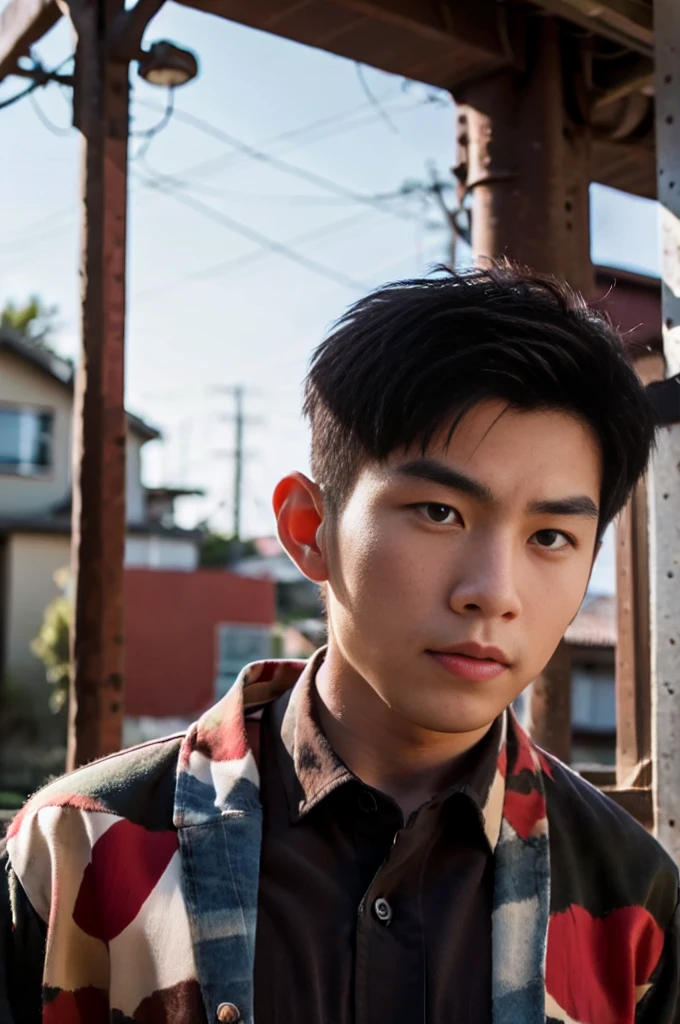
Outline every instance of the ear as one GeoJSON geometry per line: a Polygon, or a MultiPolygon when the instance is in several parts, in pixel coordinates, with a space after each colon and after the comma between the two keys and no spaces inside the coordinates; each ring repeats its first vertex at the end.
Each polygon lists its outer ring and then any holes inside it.
{"type": "Polygon", "coordinates": [[[325,558],[318,539],[319,529],[323,522],[323,506],[320,488],[302,473],[294,472],[281,480],[274,491],[273,506],[277,521],[278,536],[283,546],[294,563],[307,578],[318,583],[326,582],[327,576],[325,558]]]}

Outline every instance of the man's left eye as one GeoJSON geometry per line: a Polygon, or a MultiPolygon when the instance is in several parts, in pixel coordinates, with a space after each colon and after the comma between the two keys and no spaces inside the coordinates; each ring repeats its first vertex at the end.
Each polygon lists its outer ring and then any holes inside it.
{"type": "Polygon", "coordinates": [[[537,545],[545,549],[554,551],[562,549],[573,544],[568,536],[560,531],[556,530],[539,530],[533,536],[537,545]]]}

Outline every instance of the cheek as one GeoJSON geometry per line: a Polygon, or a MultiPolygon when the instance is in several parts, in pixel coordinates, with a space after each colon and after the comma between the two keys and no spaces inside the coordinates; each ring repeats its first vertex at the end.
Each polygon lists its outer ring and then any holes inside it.
{"type": "Polygon", "coordinates": [[[523,602],[523,611],[526,625],[537,646],[548,648],[556,646],[578,611],[585,593],[590,573],[590,561],[578,560],[564,566],[564,571],[560,573],[541,574],[540,580],[535,578],[523,602]]]}
{"type": "Polygon", "coordinates": [[[432,568],[416,543],[405,543],[404,532],[398,519],[387,516],[362,516],[360,520],[348,516],[340,525],[337,544],[339,577],[348,602],[355,608],[369,608],[373,617],[378,616],[389,610],[394,615],[396,605],[405,606],[421,600],[433,586],[432,568]]]}

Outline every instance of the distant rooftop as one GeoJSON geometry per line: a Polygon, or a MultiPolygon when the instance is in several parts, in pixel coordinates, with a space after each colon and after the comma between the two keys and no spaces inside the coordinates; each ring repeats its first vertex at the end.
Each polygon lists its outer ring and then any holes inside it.
{"type": "MultiPolygon", "coordinates": [[[[31,365],[70,391],[73,391],[75,375],[75,370],[73,362],[39,345],[26,340],[16,331],[7,327],[0,327],[0,351],[8,351],[31,365]]],[[[161,432],[130,412],[126,412],[129,427],[147,441],[161,439],[161,432]]]]}
{"type": "Polygon", "coordinates": [[[617,634],[617,605],[615,596],[587,595],[578,614],[573,622],[566,631],[565,638],[568,643],[576,646],[593,647],[605,647],[612,648],[616,646],[617,634]]]}

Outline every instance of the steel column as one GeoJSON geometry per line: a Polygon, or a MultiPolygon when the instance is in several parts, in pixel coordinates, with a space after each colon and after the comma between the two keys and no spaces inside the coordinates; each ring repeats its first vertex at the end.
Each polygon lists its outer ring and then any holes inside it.
{"type": "Polygon", "coordinates": [[[590,146],[587,128],[567,123],[563,92],[563,64],[558,24],[547,18],[535,27],[526,52],[527,72],[507,71],[470,84],[455,93],[458,104],[458,174],[463,195],[472,195],[472,245],[475,257],[506,255],[537,270],[562,277],[587,294],[593,289],[589,245],[589,202],[588,198],[590,146]]]}
{"type": "MultiPolygon", "coordinates": [[[[650,567],[652,776],[655,832],[668,851],[680,862],[680,422],[662,429],[651,475],[650,500],[650,567]]],[[[662,291],[663,343],[668,377],[680,373],[680,118],[678,106],[680,91],[680,6],[676,0],[654,0],[655,47],[655,85],[658,195],[661,225],[663,286],[662,291]]]]}

